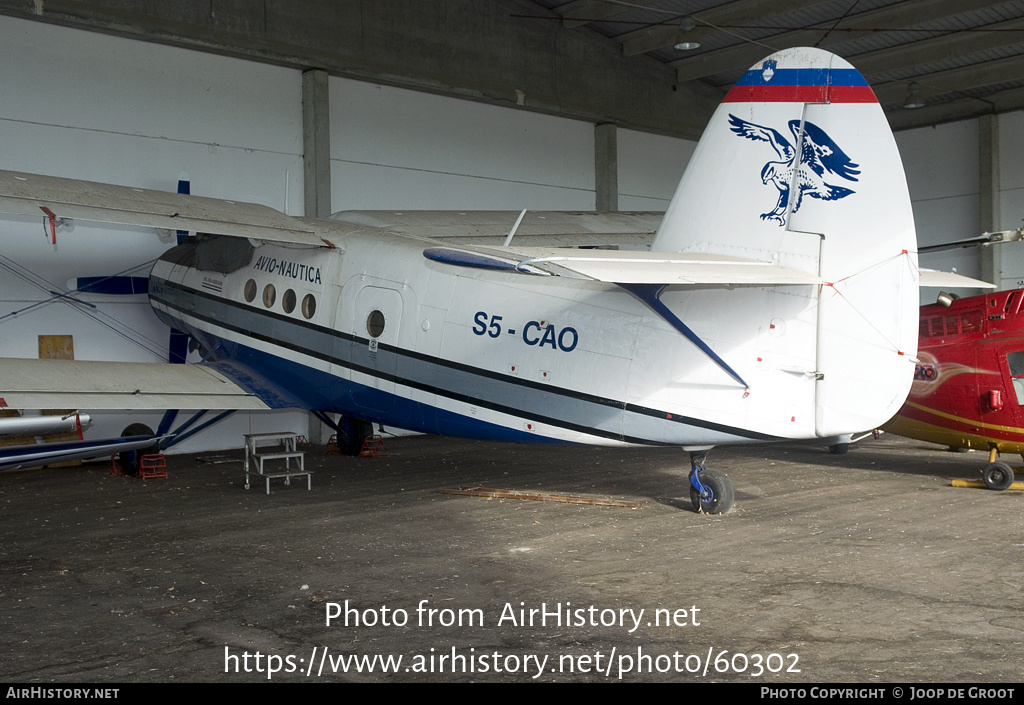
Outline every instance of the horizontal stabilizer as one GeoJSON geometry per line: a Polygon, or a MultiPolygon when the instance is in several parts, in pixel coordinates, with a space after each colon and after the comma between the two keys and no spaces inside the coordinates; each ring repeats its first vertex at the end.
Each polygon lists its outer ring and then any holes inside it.
{"type": "Polygon", "coordinates": [[[702,253],[666,253],[613,250],[590,250],[547,248],[429,248],[423,252],[428,259],[458,266],[567,277],[622,284],[656,284],[746,286],[821,284],[822,280],[811,274],[768,262],[749,260],[731,256],[702,253]]]}
{"type": "Polygon", "coordinates": [[[263,205],[193,196],[167,192],[0,170],[0,212],[22,215],[64,218],[174,230],[196,231],[270,241],[320,246],[331,245],[320,237],[315,226],[263,205]]]}
{"type": "Polygon", "coordinates": [[[919,286],[924,287],[949,288],[996,288],[996,285],[954,273],[927,269],[921,269],[919,286]]]}
{"type": "Polygon", "coordinates": [[[0,406],[24,409],[56,408],[121,409],[129,410],[162,409],[218,409],[261,410],[270,408],[256,397],[211,368],[201,365],[174,365],[166,363],[138,363],[2,358],[0,362],[0,406]]]}

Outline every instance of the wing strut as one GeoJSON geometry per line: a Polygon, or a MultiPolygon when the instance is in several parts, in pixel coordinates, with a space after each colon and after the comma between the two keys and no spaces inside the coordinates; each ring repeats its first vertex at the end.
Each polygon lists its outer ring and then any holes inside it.
{"type": "Polygon", "coordinates": [[[618,283],[617,285],[629,292],[641,301],[674,327],[703,352],[732,378],[749,390],[749,386],[740,375],[736,372],[687,326],[659,299],[667,284],[630,284],[618,283]]]}

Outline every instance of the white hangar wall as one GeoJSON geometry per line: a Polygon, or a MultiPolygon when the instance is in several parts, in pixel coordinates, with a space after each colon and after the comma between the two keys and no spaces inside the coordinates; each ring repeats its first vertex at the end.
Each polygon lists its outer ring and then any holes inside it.
{"type": "MultiPolygon", "coordinates": [[[[981,235],[981,153],[983,148],[977,119],[899,132],[896,137],[907,174],[919,241],[922,246],[945,243],[981,235]]],[[[1024,166],[1017,157],[1024,142],[1024,112],[1016,112],[997,116],[999,170],[996,187],[1000,205],[996,229],[1009,230],[1021,227],[1024,214],[1024,166]]],[[[947,271],[953,270],[970,277],[981,278],[981,248],[963,248],[922,255],[921,266],[947,271]]],[[[1024,287],[1024,242],[999,245],[1000,289],[1024,287]]],[[[938,292],[934,289],[922,289],[922,303],[933,303],[938,292]]],[[[980,293],[979,289],[958,289],[954,292],[964,296],[980,293]]]]}
{"type": "MultiPolygon", "coordinates": [[[[980,235],[978,131],[976,120],[900,132],[896,135],[907,176],[913,206],[919,246],[934,245],[980,235]]],[[[958,273],[975,278],[981,278],[981,266],[976,251],[949,250],[938,253],[921,255],[921,266],[946,271],[956,268],[958,273]]],[[[921,289],[921,303],[933,303],[937,290],[921,289]]],[[[962,296],[980,292],[974,290],[957,290],[962,296]]]]}
{"type": "MultiPolygon", "coordinates": [[[[998,227],[1003,230],[1011,230],[1024,226],[1024,161],[1019,157],[1024,151],[1024,112],[1019,111],[998,116],[999,144],[999,218],[998,227]]],[[[1019,242],[1001,246],[1000,255],[1001,269],[1001,289],[1024,288],[1024,243],[1019,242]]]]}
{"type": "Polygon", "coordinates": [[[697,142],[626,130],[618,130],[618,169],[619,209],[625,211],[665,211],[675,191],[696,146],[697,142]]]}
{"type": "MultiPolygon", "coordinates": [[[[336,210],[384,209],[593,210],[595,206],[594,128],[593,124],[339,78],[330,78],[330,91],[332,208],[336,210]]],[[[695,142],[620,129],[617,136],[619,210],[665,210],[695,146],[695,142]]]]}
{"type": "Polygon", "coordinates": [[[586,123],[345,79],[330,78],[332,210],[372,209],[509,210],[594,209],[593,127],[586,123]]]}
{"type": "MultiPolygon", "coordinates": [[[[303,214],[301,76],[298,71],[0,16],[0,168],[174,191],[180,172],[189,175],[193,194],[263,203],[292,214],[303,214]]],[[[330,79],[333,209],[594,209],[594,126],[585,123],[342,79],[330,79]]],[[[156,232],[81,223],[59,233],[56,247],[43,237],[42,218],[3,217],[0,225],[0,357],[37,357],[39,334],[72,335],[78,360],[163,361],[168,333],[151,312],[144,297],[81,296],[96,309],[55,301],[29,309],[75,277],[147,272],[149,263],[174,243],[156,232]]],[[[664,209],[694,146],[691,142],[620,130],[618,142],[620,209],[664,209]]],[[[175,448],[179,453],[240,447],[242,433],[285,428],[307,432],[308,415],[289,411],[237,416],[175,448]]],[[[117,435],[129,422],[142,421],[155,428],[161,415],[108,413],[92,413],[96,421],[86,437],[117,435]]]]}

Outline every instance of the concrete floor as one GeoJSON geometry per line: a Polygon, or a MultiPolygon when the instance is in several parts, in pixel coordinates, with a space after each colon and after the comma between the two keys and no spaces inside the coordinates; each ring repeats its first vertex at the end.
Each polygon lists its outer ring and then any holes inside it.
{"type": "Polygon", "coordinates": [[[309,449],[313,491],[300,482],[244,490],[240,454],[172,457],[165,481],[108,476],[105,465],[0,475],[0,680],[23,682],[294,681],[724,681],[755,683],[995,683],[1021,680],[1024,633],[1024,493],[951,488],[951,478],[975,478],[987,458],[980,453],[954,454],[895,437],[861,443],[844,456],[828,456],[821,447],[763,447],[712,451],[711,465],[729,474],[736,487],[736,506],[726,516],[697,515],[688,502],[685,453],[669,449],[548,448],[411,437],[388,440],[389,458],[344,458],[309,449]],[[591,494],[644,501],[641,510],[443,495],[437,489],[464,485],[591,494]],[[402,657],[396,673],[362,672],[340,658],[402,657]],[[343,614],[326,625],[330,610],[343,614]]]}

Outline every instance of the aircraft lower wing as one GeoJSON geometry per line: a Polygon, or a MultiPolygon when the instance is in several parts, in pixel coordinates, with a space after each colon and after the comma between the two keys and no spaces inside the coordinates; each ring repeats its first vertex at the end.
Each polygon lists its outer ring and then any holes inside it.
{"type": "Polygon", "coordinates": [[[132,410],[173,409],[207,409],[264,410],[269,408],[264,402],[211,368],[201,365],[172,365],[164,363],[138,363],[2,358],[0,362],[0,407],[31,409],[67,407],[71,399],[75,408],[132,410]]]}
{"type": "Polygon", "coordinates": [[[107,456],[120,453],[151,448],[163,438],[155,436],[108,439],[93,441],[78,441],[7,447],[0,449],[0,471],[31,467],[73,460],[107,456]]]}
{"type": "Polygon", "coordinates": [[[526,274],[572,277],[619,284],[698,284],[728,286],[750,286],[820,284],[824,281],[813,274],[767,262],[703,253],[666,253],[613,250],[594,250],[508,247],[496,248],[452,248],[437,247],[424,250],[424,258],[456,266],[511,271],[526,274]]]}
{"type": "Polygon", "coordinates": [[[288,216],[268,206],[130,187],[9,171],[0,171],[0,212],[54,218],[67,218],[175,230],[197,230],[209,233],[323,247],[334,247],[312,223],[288,216]]]}

